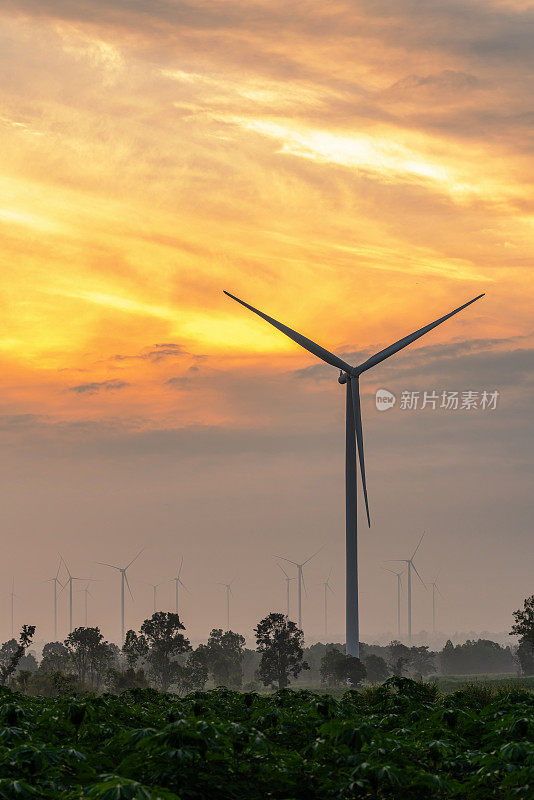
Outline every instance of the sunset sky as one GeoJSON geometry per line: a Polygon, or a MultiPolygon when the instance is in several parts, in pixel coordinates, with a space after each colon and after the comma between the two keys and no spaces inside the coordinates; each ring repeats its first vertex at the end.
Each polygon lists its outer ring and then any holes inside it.
{"type": "MultiPolygon", "coordinates": [[[[0,213],[2,520],[0,639],[10,636],[9,591],[15,576],[16,624],[36,623],[42,640],[52,636],[50,579],[61,551],[74,574],[94,578],[89,624],[100,624],[107,638],[118,638],[118,576],[94,562],[127,563],[143,545],[146,549],[130,573],[135,599],[127,608],[127,626],[138,625],[151,611],[151,584],[168,580],[184,555],[184,620],[193,641],[226,623],[222,583],[235,578],[231,627],[248,635],[261,616],[284,605],[284,585],[272,554],[300,560],[325,545],[309,566],[304,625],[309,638],[322,635],[321,582],[332,567],[331,632],[339,640],[344,630],[344,397],[336,374],[221,293],[227,289],[354,363],[485,291],[484,299],[361,379],[372,529],[360,528],[361,623],[364,642],[395,630],[395,586],[382,560],[409,557],[424,529],[427,533],[417,564],[426,581],[440,574],[440,631],[507,631],[523,598],[532,593],[532,464],[534,171],[532,94],[534,3],[520,0],[347,0],[328,3],[245,0],[5,0],[0,11],[0,213]],[[496,410],[376,411],[374,393],[382,386],[392,391],[500,391],[496,410]]],[[[414,629],[431,628],[430,592],[414,587],[414,629]]],[[[161,607],[172,609],[172,584],[160,587],[161,607]]],[[[66,607],[61,599],[61,635],[66,635],[66,607]]],[[[81,595],[76,595],[76,624],[82,624],[81,595]]]]}

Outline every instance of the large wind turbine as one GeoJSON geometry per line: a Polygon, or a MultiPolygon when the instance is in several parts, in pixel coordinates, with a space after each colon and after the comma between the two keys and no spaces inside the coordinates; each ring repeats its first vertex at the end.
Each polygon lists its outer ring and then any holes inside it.
{"type": "Polygon", "coordinates": [[[68,575],[67,581],[62,586],[62,592],[65,587],[68,583],[69,589],[69,633],[72,633],[73,629],[73,581],[80,580],[94,580],[91,578],[76,576],[72,576],[68,567],[65,561],[61,555],[61,559],[64,565],[68,575]]]}
{"type": "Polygon", "coordinates": [[[359,656],[358,570],[357,565],[357,450],[358,454],[368,525],[370,520],[366,485],[359,384],[360,375],[401,350],[425,334],[482,297],[483,293],[442,317],[401,339],[375,354],[359,365],[353,366],[309,339],[229,293],[223,292],[228,296],[265,320],[302,347],[328,364],[340,370],[338,381],[342,384],[346,384],[346,653],[356,657],[359,656]]]}
{"type": "Polygon", "coordinates": [[[303,573],[303,566],[307,564],[310,560],[318,554],[322,548],[322,547],[314,553],[306,560],[300,564],[282,556],[274,556],[278,558],[294,565],[297,567],[298,575],[298,628],[302,631],[302,587],[306,592],[303,573]]]}
{"type": "Polygon", "coordinates": [[[283,567],[278,562],[277,565],[283,573],[285,577],[286,587],[286,598],[287,612],[286,614],[288,621],[290,616],[290,582],[295,578],[291,578],[283,567]]]}
{"type": "Polygon", "coordinates": [[[413,560],[420,546],[425,534],[423,533],[415,550],[410,559],[391,559],[387,561],[403,562],[407,564],[407,568],[408,606],[407,604],[408,612],[408,638],[410,644],[412,640],[412,606],[411,583],[411,569],[413,569],[426,590],[426,585],[418,572],[413,560]]]}
{"type": "Polygon", "coordinates": [[[182,555],[179,569],[176,576],[170,580],[175,582],[175,605],[176,613],[179,614],[179,584],[188,592],[190,592],[181,579],[181,575],[183,564],[184,559],[182,555]]]}
{"type": "Polygon", "coordinates": [[[431,584],[432,588],[432,626],[433,634],[437,633],[436,632],[435,622],[436,612],[436,591],[442,596],[443,596],[437,585],[437,574],[435,578],[431,584]]]}
{"type": "Polygon", "coordinates": [[[144,547],[124,568],[103,562],[96,562],[102,565],[107,566],[116,570],[121,573],[121,644],[124,645],[125,639],[125,585],[126,585],[133,601],[133,595],[128,581],[127,572],[129,568],[143,552],[144,547]]]}
{"type": "Polygon", "coordinates": [[[328,591],[335,593],[329,583],[330,578],[332,569],[330,569],[327,579],[323,582],[324,592],[324,623],[325,645],[327,642],[328,628],[327,623],[328,619],[327,610],[327,605],[328,591]]]}
{"type": "Polygon", "coordinates": [[[384,568],[393,574],[397,576],[397,629],[398,639],[400,642],[401,636],[401,589],[402,585],[401,578],[403,571],[397,572],[388,568],[384,568]]]}
{"type": "Polygon", "coordinates": [[[54,620],[54,641],[57,641],[57,598],[58,594],[57,589],[58,583],[63,589],[63,585],[59,579],[59,575],[61,568],[62,563],[62,559],[60,558],[57,571],[55,577],[49,579],[45,582],[52,582],[54,586],[53,591],[53,598],[54,620]]]}

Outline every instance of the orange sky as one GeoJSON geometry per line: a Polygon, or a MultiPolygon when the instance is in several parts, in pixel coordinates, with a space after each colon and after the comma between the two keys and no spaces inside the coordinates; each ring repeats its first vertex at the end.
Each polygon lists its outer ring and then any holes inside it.
{"type": "Polygon", "coordinates": [[[531,80],[533,5],[527,2],[345,2],[289,4],[275,1],[160,2],[9,0],[1,12],[0,176],[1,410],[10,437],[31,418],[46,437],[67,429],[74,438],[86,423],[134,433],[201,426],[282,430],[313,425],[313,412],[296,417],[273,401],[261,407],[240,397],[237,377],[247,371],[259,383],[311,365],[311,358],[220,294],[224,287],[338,352],[373,352],[485,290],[488,296],[424,345],[474,340],[484,352],[506,352],[531,346],[533,203],[531,80]]]}

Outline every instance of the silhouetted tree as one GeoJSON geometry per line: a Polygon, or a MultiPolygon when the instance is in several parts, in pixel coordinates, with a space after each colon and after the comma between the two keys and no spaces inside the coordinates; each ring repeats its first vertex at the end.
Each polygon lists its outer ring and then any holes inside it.
{"type": "Polygon", "coordinates": [[[389,675],[389,670],[386,661],[380,656],[374,654],[370,654],[363,660],[367,673],[367,679],[372,683],[379,683],[385,680],[389,675]]]}
{"type": "Polygon", "coordinates": [[[388,646],[389,662],[389,668],[394,676],[401,677],[405,674],[410,658],[410,649],[406,646],[397,640],[393,640],[388,646]]]}
{"type": "Polygon", "coordinates": [[[534,675],[534,649],[527,639],[522,638],[519,644],[516,652],[516,656],[520,666],[522,674],[527,676],[534,675]]]}
{"type": "Polygon", "coordinates": [[[259,622],[255,630],[256,635],[257,649],[261,654],[258,676],[265,686],[277,684],[280,689],[289,686],[290,676],[297,677],[303,669],[309,669],[308,665],[303,659],[303,633],[294,622],[288,620],[285,615],[278,613],[272,613],[259,622]]]}
{"type": "Polygon", "coordinates": [[[534,674],[534,666],[532,663],[534,660],[534,594],[524,600],[524,607],[512,613],[516,623],[512,627],[510,635],[516,635],[520,637],[519,647],[517,652],[517,656],[520,662],[523,674],[534,674]]]}
{"type": "Polygon", "coordinates": [[[511,672],[515,671],[515,664],[513,655],[509,647],[501,647],[498,643],[484,639],[468,640],[463,644],[453,645],[449,639],[439,655],[440,668],[442,673],[459,675],[464,674],[511,672]]]}
{"type": "Polygon", "coordinates": [[[208,679],[208,670],[204,648],[199,646],[196,650],[190,653],[187,658],[181,669],[178,681],[178,687],[181,693],[185,694],[195,690],[203,690],[208,679]]]}
{"type": "Polygon", "coordinates": [[[35,626],[23,625],[18,642],[14,639],[10,640],[2,645],[0,649],[0,683],[4,685],[16,670],[23,656],[30,645],[36,630],[35,626]]]}
{"type": "Polygon", "coordinates": [[[139,664],[144,662],[149,652],[149,646],[146,637],[142,634],[138,635],[132,630],[128,630],[125,637],[125,641],[123,645],[122,650],[128,664],[129,668],[135,669],[139,664]]]}
{"type": "Polygon", "coordinates": [[[204,655],[208,671],[216,685],[222,685],[232,688],[241,688],[243,675],[242,665],[244,653],[245,638],[239,634],[229,631],[223,633],[223,629],[212,629],[206,646],[200,646],[200,650],[204,655]]]}
{"type": "Polygon", "coordinates": [[[327,650],[321,660],[321,665],[320,669],[321,681],[329,687],[335,687],[341,685],[355,687],[361,684],[367,674],[365,666],[359,659],[347,654],[345,654],[334,648],[327,650]]]}
{"type": "Polygon", "coordinates": [[[88,682],[94,686],[99,686],[105,674],[113,662],[116,649],[105,640],[98,627],[77,627],[65,638],[65,644],[74,670],[82,684],[88,682]]]}
{"type": "Polygon", "coordinates": [[[49,642],[44,645],[42,653],[42,658],[39,667],[39,672],[50,674],[57,672],[67,672],[69,667],[69,652],[65,645],[61,642],[49,642]]]}
{"type": "Polygon", "coordinates": [[[434,660],[434,653],[430,652],[428,646],[415,646],[410,648],[409,657],[409,667],[413,677],[421,678],[431,673],[436,671],[434,660]]]}
{"type": "Polygon", "coordinates": [[[146,660],[151,674],[155,682],[165,691],[179,677],[180,667],[177,657],[184,653],[192,650],[189,640],[185,638],[181,632],[185,627],[181,622],[178,614],[170,612],[155,612],[151,618],[144,621],[140,629],[148,644],[149,650],[146,660]]]}

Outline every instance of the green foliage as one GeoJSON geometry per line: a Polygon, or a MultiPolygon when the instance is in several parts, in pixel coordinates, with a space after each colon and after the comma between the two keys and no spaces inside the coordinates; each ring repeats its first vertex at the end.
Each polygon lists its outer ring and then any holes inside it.
{"type": "Polygon", "coordinates": [[[396,675],[381,685],[360,690],[348,690],[337,699],[327,694],[284,688],[268,696],[250,692],[244,694],[223,688],[181,696],[136,687],[118,696],[110,694],[46,698],[29,697],[0,689],[0,799],[111,800],[259,800],[269,797],[278,800],[439,800],[487,800],[531,797],[534,780],[534,696],[527,691],[476,684],[443,697],[434,683],[416,682],[396,675]]]}
{"type": "Polygon", "coordinates": [[[204,655],[208,671],[216,686],[221,685],[231,688],[241,688],[243,674],[242,667],[244,652],[245,638],[239,634],[229,631],[223,633],[223,629],[212,629],[207,644],[199,648],[204,655]]]}
{"type": "Polygon", "coordinates": [[[36,630],[35,626],[23,625],[18,642],[14,639],[3,644],[0,650],[0,683],[5,685],[15,672],[26,651],[30,645],[36,630]]]}
{"type": "Polygon", "coordinates": [[[185,638],[181,632],[185,627],[181,622],[178,614],[170,612],[157,612],[143,622],[140,632],[146,641],[148,648],[146,659],[150,673],[155,683],[163,690],[167,690],[174,681],[179,679],[181,667],[177,657],[192,650],[189,640],[185,638]]]}
{"type": "Polygon", "coordinates": [[[320,673],[322,682],[330,688],[341,686],[348,686],[355,687],[360,685],[367,675],[366,669],[363,663],[358,659],[345,654],[334,648],[330,648],[324,655],[321,661],[320,673]]]}

